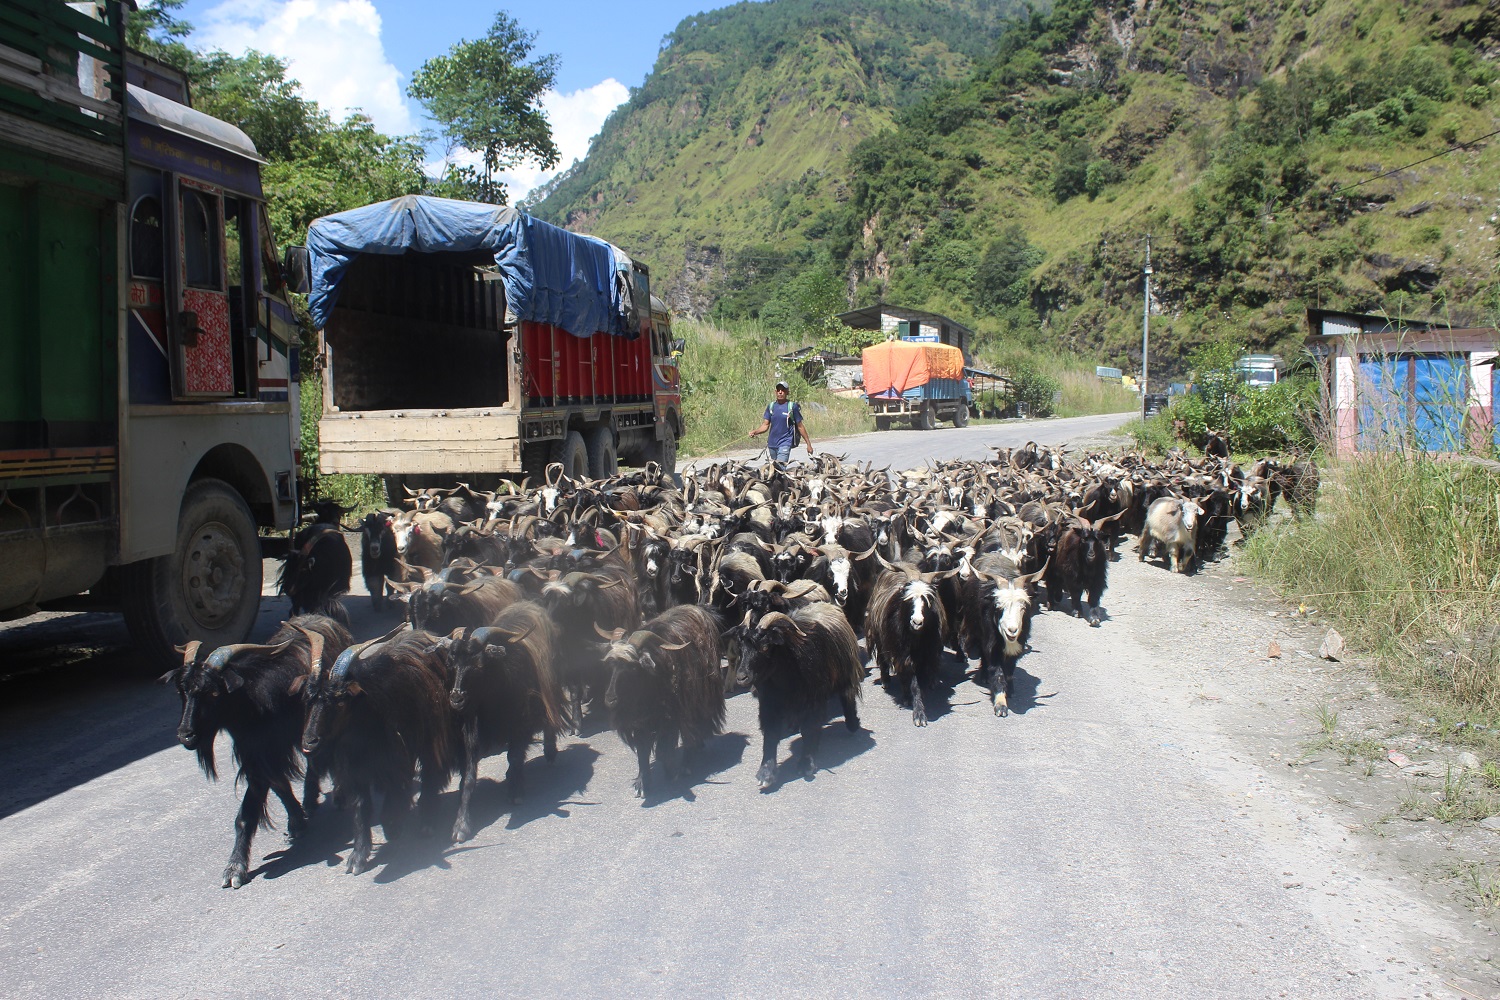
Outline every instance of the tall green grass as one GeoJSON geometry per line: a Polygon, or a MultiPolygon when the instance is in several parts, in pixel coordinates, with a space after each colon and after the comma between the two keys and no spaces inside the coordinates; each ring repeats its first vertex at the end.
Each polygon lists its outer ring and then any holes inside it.
{"type": "Polygon", "coordinates": [[[1317,517],[1277,524],[1256,534],[1246,548],[1247,567],[1280,582],[1287,597],[1322,611],[1356,646],[1378,654],[1381,671],[1407,688],[1494,716],[1500,713],[1500,479],[1492,469],[1414,452],[1391,451],[1355,456],[1326,468],[1317,517]]]}
{"type": "MultiPolygon", "coordinates": [[[[687,341],[680,363],[686,433],[679,446],[685,457],[706,457],[738,448],[763,447],[765,438],[749,439],[748,433],[760,425],[765,406],[773,400],[777,371],[777,356],[804,345],[784,342],[752,324],[732,332],[707,323],[678,319],[673,331],[687,341]]],[[[863,400],[839,397],[821,388],[809,385],[797,372],[783,372],[792,400],[799,402],[814,445],[827,438],[873,430],[873,420],[863,400]]]]}

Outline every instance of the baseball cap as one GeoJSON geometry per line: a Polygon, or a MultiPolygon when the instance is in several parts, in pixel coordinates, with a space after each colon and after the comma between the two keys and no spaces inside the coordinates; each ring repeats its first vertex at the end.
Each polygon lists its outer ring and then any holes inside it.
{"type": "Polygon", "coordinates": [[[775,389],[780,390],[785,389],[789,391],[789,385],[784,381],[779,381],[775,383],[775,389]]]}

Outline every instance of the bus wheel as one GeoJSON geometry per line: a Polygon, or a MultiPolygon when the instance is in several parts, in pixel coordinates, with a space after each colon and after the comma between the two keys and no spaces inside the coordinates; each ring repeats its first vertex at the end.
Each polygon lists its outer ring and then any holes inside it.
{"type": "Polygon", "coordinates": [[[137,644],[152,658],[168,664],[177,658],[173,647],[198,639],[210,648],[243,641],[254,624],[259,609],[263,578],[261,553],[255,523],[246,503],[232,487],[218,479],[201,479],[188,486],[180,511],[176,544],[172,553],[125,566],[121,588],[126,622],[137,644]]]}

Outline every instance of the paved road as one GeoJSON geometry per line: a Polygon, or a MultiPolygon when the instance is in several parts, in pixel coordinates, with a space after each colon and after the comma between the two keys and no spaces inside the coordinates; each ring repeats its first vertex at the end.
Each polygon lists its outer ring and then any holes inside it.
{"type": "MultiPolygon", "coordinates": [[[[1219,599],[1215,572],[1184,579],[1133,559],[1115,563],[1101,630],[1055,613],[1040,614],[1018,683],[1015,715],[998,720],[955,661],[928,705],[933,724],[922,730],[877,686],[866,683],[861,733],[830,728],[815,779],[803,782],[784,763],[780,787],[756,793],[755,701],[746,693],[731,699],[727,734],[713,740],[690,781],[642,804],[630,795],[633,759],[610,731],[567,740],[555,766],[528,762],[529,801],[512,810],[490,781],[475,793],[476,839],[460,848],[420,838],[382,847],[375,871],[358,878],[342,874],[348,817],[328,808],[293,848],[263,831],[252,857],[255,878],[238,892],[218,888],[237,798],[231,781],[209,785],[174,741],[176,697],[138,677],[65,666],[0,691],[0,993],[9,996],[659,996],[1370,997],[1451,996],[1426,965],[1427,947],[1465,939],[1457,921],[1369,864],[1334,819],[1271,768],[1249,758],[1235,731],[1275,679],[1241,664],[1225,637],[1263,626],[1252,611],[1219,599]]],[[[844,441],[851,459],[901,464],[952,453],[984,455],[984,446],[1096,433],[1100,422],[1054,422],[925,433],[891,432],[844,441]]],[[[384,628],[356,603],[358,632],[384,628]]],[[[480,773],[498,780],[504,762],[491,759],[480,773]]],[[[1268,736],[1294,746],[1301,733],[1268,736]]],[[[268,620],[285,609],[268,599],[268,620]]]]}

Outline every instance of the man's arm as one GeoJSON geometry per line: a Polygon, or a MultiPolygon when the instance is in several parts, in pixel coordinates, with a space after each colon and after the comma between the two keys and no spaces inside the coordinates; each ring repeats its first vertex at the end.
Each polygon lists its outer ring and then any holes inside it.
{"type": "Polygon", "coordinates": [[[749,433],[749,437],[754,438],[766,432],[770,427],[770,414],[768,408],[766,414],[763,415],[763,421],[760,426],[749,433]]]}
{"type": "Polygon", "coordinates": [[[806,445],[809,456],[813,455],[813,445],[806,427],[805,420],[799,420],[798,425],[802,438],[806,445]]]}

